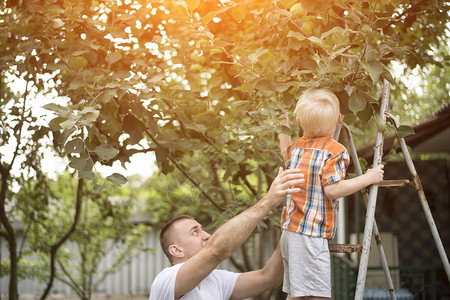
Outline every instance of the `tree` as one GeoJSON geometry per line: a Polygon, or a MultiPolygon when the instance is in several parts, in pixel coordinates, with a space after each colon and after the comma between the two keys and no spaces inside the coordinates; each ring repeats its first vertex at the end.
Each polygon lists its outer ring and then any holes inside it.
{"type": "Polygon", "coordinates": [[[17,291],[18,265],[22,257],[22,246],[18,247],[19,243],[13,223],[22,204],[17,199],[15,195],[17,190],[28,180],[33,180],[37,182],[34,194],[35,198],[30,198],[30,204],[36,204],[32,214],[39,214],[45,205],[45,198],[42,193],[45,189],[45,176],[42,171],[41,161],[43,144],[49,130],[36,123],[36,118],[32,113],[28,105],[31,98],[29,94],[31,88],[27,80],[25,90],[22,95],[12,92],[5,83],[9,82],[5,73],[1,73],[0,88],[1,111],[0,116],[2,126],[0,144],[2,155],[0,155],[0,173],[1,177],[0,196],[0,237],[7,241],[9,252],[9,272],[10,276],[9,293],[10,299],[17,299],[18,295],[17,291]]]}
{"type": "MultiPolygon", "coordinates": [[[[69,173],[60,176],[56,181],[49,183],[49,196],[47,209],[41,219],[31,218],[27,210],[23,210],[22,221],[31,231],[27,240],[33,253],[37,254],[39,258],[38,267],[40,271],[39,279],[49,282],[49,278],[54,277],[70,286],[81,299],[90,299],[93,291],[109,276],[128,263],[136,253],[143,250],[143,238],[146,228],[144,224],[132,224],[130,219],[135,199],[129,197],[129,192],[120,187],[109,184],[107,189],[101,189],[95,190],[92,183],[87,182],[81,192],[83,196],[83,208],[80,212],[79,223],[71,236],[58,252],[54,254],[48,248],[60,237],[61,233],[72,226],[71,216],[77,209],[72,197],[78,181],[69,173]],[[115,264],[100,270],[100,264],[107,255],[115,255],[115,264]],[[56,264],[54,271],[50,264],[56,264]],[[43,235],[47,239],[42,239],[43,235]]],[[[28,191],[20,196],[29,197],[30,192],[28,191]]],[[[44,293],[40,298],[44,299],[47,294],[44,293]]]]}
{"type": "MultiPolygon", "coordinates": [[[[8,46],[3,51],[15,58],[17,45],[29,42],[30,56],[25,56],[35,72],[51,74],[50,82],[59,94],[70,99],[69,106],[52,105],[46,106],[58,115],[49,125],[56,138],[55,145],[70,155],[70,166],[78,170],[80,178],[95,180],[93,169],[96,163],[110,164],[117,160],[125,163],[133,153],[153,151],[164,175],[177,169],[198,190],[207,205],[216,211],[217,220],[240,211],[235,201],[241,197],[252,203],[260,198],[275,174],[275,166],[281,162],[277,147],[277,134],[282,130],[291,134],[297,133],[278,126],[278,118],[284,111],[292,109],[296,96],[307,87],[326,85],[339,95],[346,122],[357,128],[378,127],[382,129],[387,126],[377,117],[380,83],[385,79],[394,83],[389,70],[391,60],[397,60],[411,67],[428,63],[444,64],[429,51],[444,41],[449,15],[447,2],[418,0],[380,1],[309,0],[297,1],[216,1],[211,0],[163,1],[115,1],[88,0],[81,2],[31,0],[18,2],[11,0],[3,3],[3,26],[8,46]]],[[[117,173],[108,178],[118,184],[125,179],[117,173]]]]}

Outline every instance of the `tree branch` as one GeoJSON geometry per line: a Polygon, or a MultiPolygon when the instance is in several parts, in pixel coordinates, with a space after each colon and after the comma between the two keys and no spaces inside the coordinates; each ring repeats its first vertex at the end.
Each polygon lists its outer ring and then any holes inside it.
{"type": "Polygon", "coordinates": [[[243,183],[244,181],[245,186],[249,187],[248,188],[251,192],[253,196],[257,196],[258,194],[257,192],[249,182],[246,176],[244,176],[243,178],[242,176],[243,183]]]}
{"type": "Polygon", "coordinates": [[[59,248],[74,232],[78,223],[80,217],[82,205],[82,190],[84,181],[81,177],[78,181],[78,184],[76,198],[75,214],[73,223],[69,231],[54,244],[50,247],[50,276],[49,281],[45,290],[43,294],[41,295],[40,300],[45,300],[52,287],[54,279],[56,272],[55,265],[56,255],[59,248]]]}
{"type": "Polygon", "coordinates": [[[26,105],[26,100],[28,93],[28,88],[29,80],[27,80],[25,90],[23,97],[23,106],[20,117],[19,122],[20,126],[18,132],[14,134],[16,139],[17,144],[15,149],[13,153],[13,156],[9,165],[7,168],[8,174],[11,169],[18,154],[20,146],[20,142],[22,134],[24,121],[25,117],[26,105]]]}
{"type": "Polygon", "coordinates": [[[69,281],[66,280],[59,276],[56,276],[57,279],[65,283],[75,290],[77,294],[81,297],[83,294],[80,288],[76,282],[71,276],[70,274],[58,258],[57,261],[57,262],[64,274],[68,279],[69,281]]]}
{"type": "Polygon", "coordinates": [[[219,188],[219,192],[225,205],[228,203],[228,198],[225,193],[221,182],[219,178],[217,173],[217,169],[214,164],[210,164],[210,168],[213,175],[213,185],[219,188]]]}
{"type": "MultiPolygon", "coordinates": [[[[225,211],[225,209],[223,208],[214,201],[211,197],[200,185],[200,184],[195,181],[184,169],[172,156],[171,154],[168,154],[168,158],[179,171],[197,188],[207,199],[210,202],[220,211],[225,211]]],[[[147,134],[151,139],[157,146],[161,146],[149,131],[150,130],[144,129],[147,134]]]]}

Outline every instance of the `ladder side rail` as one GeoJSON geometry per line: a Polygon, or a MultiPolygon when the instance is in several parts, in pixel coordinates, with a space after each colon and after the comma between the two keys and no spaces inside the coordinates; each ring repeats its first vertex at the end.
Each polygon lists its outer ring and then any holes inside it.
{"type": "MultiPolygon", "coordinates": [[[[378,184],[370,186],[368,204],[365,223],[363,245],[363,249],[360,261],[355,296],[355,300],[362,300],[363,298],[365,283],[367,274],[368,262],[374,220],[378,189],[378,184]]],[[[378,131],[376,137],[376,142],[373,163],[374,167],[380,164],[381,162],[383,151],[384,131],[378,131]]],[[[390,89],[390,83],[386,80],[384,80],[382,97],[380,107],[380,116],[384,122],[386,118],[385,111],[387,111],[390,89]]]]}
{"type": "MultiPolygon", "coordinates": [[[[418,175],[413,162],[411,156],[409,152],[404,138],[398,136],[398,134],[396,133],[403,153],[405,158],[406,163],[413,179],[413,183],[419,196],[421,204],[423,209],[429,226],[434,239],[446,273],[447,277],[450,283],[450,266],[449,261],[444,248],[443,244],[441,240],[429,206],[422,185],[421,181],[418,175]]],[[[396,118],[390,114],[385,114],[393,121],[396,128],[398,128],[398,122],[396,118]]]]}
{"type": "MultiPolygon", "coordinates": [[[[373,227],[373,231],[380,255],[381,263],[386,279],[391,300],[397,300],[395,290],[392,278],[390,273],[388,264],[386,256],[377,224],[374,218],[373,227]]],[[[359,161],[359,159],[355,145],[352,137],[351,130],[346,123],[342,122],[342,126],[346,131],[348,135],[349,143],[349,147],[350,155],[355,165],[356,172],[359,176],[363,174],[359,161]]],[[[363,198],[366,207],[367,209],[369,196],[366,188],[362,192],[363,198]]]]}

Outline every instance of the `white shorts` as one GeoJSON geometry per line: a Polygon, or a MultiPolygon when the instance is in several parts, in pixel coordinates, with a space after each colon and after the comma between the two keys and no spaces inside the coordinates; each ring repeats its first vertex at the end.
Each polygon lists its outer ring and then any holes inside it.
{"type": "Polygon", "coordinates": [[[326,297],[331,298],[331,272],[330,255],[328,247],[328,240],[326,239],[308,236],[286,230],[283,231],[280,242],[284,268],[284,273],[283,292],[289,294],[293,297],[313,296],[320,297],[326,297]]]}

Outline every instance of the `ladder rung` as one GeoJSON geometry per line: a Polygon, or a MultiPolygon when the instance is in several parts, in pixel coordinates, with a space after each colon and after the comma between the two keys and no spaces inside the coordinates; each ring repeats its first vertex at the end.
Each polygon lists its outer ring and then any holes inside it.
{"type": "Polygon", "coordinates": [[[410,181],[408,180],[384,180],[377,185],[380,187],[404,187],[410,185],[410,181]]]}
{"type": "Polygon", "coordinates": [[[329,251],[335,253],[349,253],[356,252],[361,253],[362,251],[362,245],[356,244],[329,244],[329,251]]]}

